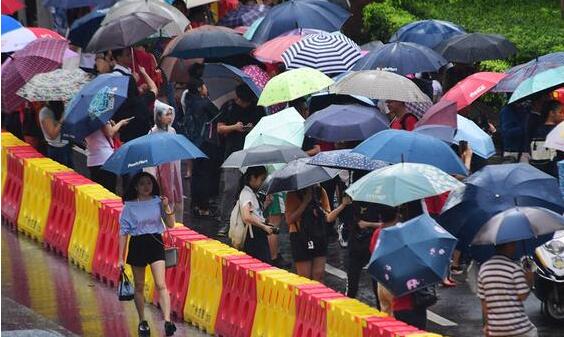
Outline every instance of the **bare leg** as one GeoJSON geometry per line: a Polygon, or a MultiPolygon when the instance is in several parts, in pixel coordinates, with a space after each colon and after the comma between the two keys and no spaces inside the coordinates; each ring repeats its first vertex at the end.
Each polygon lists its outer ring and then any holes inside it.
{"type": "MultiPolygon", "coordinates": [[[[268,236],[269,246],[270,247],[271,259],[274,260],[278,257],[279,251],[279,243],[278,236],[277,234],[273,234],[268,236]]],[[[282,217],[282,215],[270,215],[268,219],[269,223],[279,229],[282,217]]]]}
{"type": "Polygon", "coordinates": [[[170,300],[169,293],[167,289],[165,278],[165,261],[160,260],[151,264],[151,269],[153,276],[155,287],[159,295],[159,303],[163,311],[164,321],[170,321],[170,300]]]}
{"type": "Polygon", "coordinates": [[[312,279],[316,281],[323,282],[324,280],[324,276],[326,261],[326,257],[315,257],[312,263],[312,279]]]}
{"type": "Polygon", "coordinates": [[[309,279],[312,279],[312,261],[303,261],[299,262],[295,262],[297,274],[300,276],[305,277],[309,279]]]}
{"type": "Polygon", "coordinates": [[[144,306],[145,302],[144,297],[145,272],[146,267],[138,267],[132,266],[132,268],[134,279],[134,298],[135,306],[137,310],[140,322],[145,320],[144,311],[144,306]]]}

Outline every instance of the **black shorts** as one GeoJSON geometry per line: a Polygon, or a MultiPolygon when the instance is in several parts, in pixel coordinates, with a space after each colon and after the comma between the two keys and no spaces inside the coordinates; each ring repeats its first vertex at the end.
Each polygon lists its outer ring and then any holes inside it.
{"type": "Polygon", "coordinates": [[[160,260],[165,260],[165,257],[162,234],[154,233],[156,234],[144,234],[136,236],[131,236],[129,242],[128,254],[126,263],[132,266],[139,267],[146,267],[147,265],[160,260]]]}
{"type": "Polygon", "coordinates": [[[296,262],[310,261],[317,257],[323,257],[327,255],[328,248],[328,244],[327,239],[321,239],[321,238],[312,240],[313,242],[313,249],[309,249],[308,245],[308,241],[303,233],[294,232],[290,234],[291,249],[293,260],[296,262]]]}

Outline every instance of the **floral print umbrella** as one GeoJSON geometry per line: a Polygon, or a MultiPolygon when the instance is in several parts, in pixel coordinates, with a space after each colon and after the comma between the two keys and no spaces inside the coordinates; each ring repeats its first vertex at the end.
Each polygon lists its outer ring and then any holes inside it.
{"type": "Polygon", "coordinates": [[[80,69],[74,69],[70,70],[64,69],[59,69],[46,73],[37,74],[26,84],[18,90],[17,95],[24,98],[29,101],[68,101],[87,83],[92,79],[92,75],[89,74],[80,69]]]}

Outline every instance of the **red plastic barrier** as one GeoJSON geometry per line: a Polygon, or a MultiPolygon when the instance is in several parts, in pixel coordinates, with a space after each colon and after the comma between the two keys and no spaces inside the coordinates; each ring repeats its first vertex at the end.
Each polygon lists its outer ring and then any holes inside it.
{"type": "Polygon", "coordinates": [[[52,189],[52,197],[46,226],[44,236],[44,245],[55,252],[66,257],[68,252],[68,246],[75,218],[76,208],[74,187],[87,184],[94,184],[92,181],[75,172],[61,172],[53,174],[52,189]]]}
{"type": "MultiPolygon", "coordinates": [[[[371,317],[366,319],[367,322],[366,327],[363,328],[363,337],[387,337],[391,335],[389,334],[396,330],[401,331],[402,328],[411,327],[404,322],[396,320],[392,317],[371,317]]],[[[392,333],[391,337],[394,337],[393,333],[392,333]]],[[[413,329],[417,330],[416,328],[413,329]]]]}
{"type": "Polygon", "coordinates": [[[7,174],[5,184],[3,188],[1,213],[2,215],[3,221],[13,228],[17,227],[17,220],[21,204],[23,185],[23,169],[24,159],[29,158],[39,158],[43,156],[33,148],[29,146],[16,146],[7,149],[7,174]]]}
{"type": "Polygon", "coordinates": [[[247,255],[224,257],[222,270],[223,276],[223,288],[218,311],[215,329],[215,335],[223,337],[248,337],[251,335],[257,302],[256,275],[257,271],[274,268],[273,267],[247,255]]]}
{"type": "Polygon", "coordinates": [[[117,266],[119,254],[119,218],[124,205],[120,200],[103,200],[99,212],[99,231],[93,260],[92,271],[93,275],[111,287],[116,286],[119,279],[119,270],[117,266]]]}
{"type": "Polygon", "coordinates": [[[293,334],[294,337],[325,337],[327,334],[327,311],[325,307],[325,302],[330,300],[346,298],[343,294],[337,292],[323,285],[317,284],[312,285],[307,285],[297,286],[296,309],[296,322],[293,334]]]}

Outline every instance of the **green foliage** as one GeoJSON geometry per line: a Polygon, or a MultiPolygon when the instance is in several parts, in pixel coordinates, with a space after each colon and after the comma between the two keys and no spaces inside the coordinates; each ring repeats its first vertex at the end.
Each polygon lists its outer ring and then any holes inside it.
{"type": "Polygon", "coordinates": [[[486,60],[488,61],[484,61],[480,62],[480,71],[499,72],[504,72],[511,67],[511,63],[509,61],[503,60],[486,60]]]}
{"type": "Polygon", "coordinates": [[[398,7],[394,7],[388,0],[380,3],[373,2],[364,7],[363,12],[363,17],[365,28],[370,32],[372,39],[384,41],[388,41],[392,34],[402,26],[413,21],[417,20],[417,18],[406,11],[398,7]]]}

